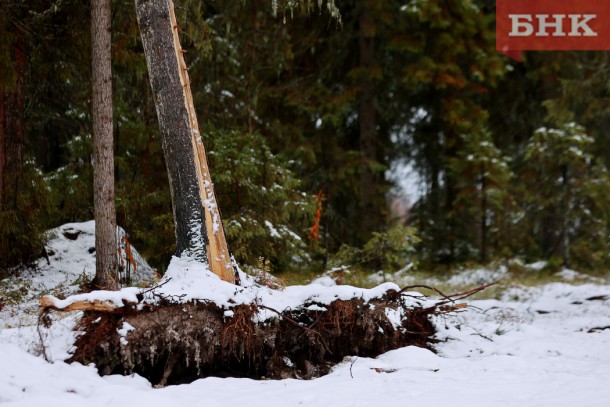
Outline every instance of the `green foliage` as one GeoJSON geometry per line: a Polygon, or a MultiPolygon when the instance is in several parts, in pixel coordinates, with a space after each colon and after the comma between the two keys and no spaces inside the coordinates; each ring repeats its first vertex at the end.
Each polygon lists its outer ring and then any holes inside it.
{"type": "Polygon", "coordinates": [[[569,235],[572,254],[578,264],[585,268],[607,266],[610,259],[607,253],[610,248],[606,237],[610,231],[608,228],[610,219],[607,192],[610,188],[610,181],[607,168],[602,164],[596,163],[593,155],[594,139],[588,135],[583,127],[569,122],[559,129],[542,128],[536,131],[531,140],[526,151],[527,163],[523,181],[527,187],[526,203],[528,207],[529,222],[537,229],[548,228],[539,234],[540,244],[546,255],[558,255],[559,240],[565,232],[569,235]]]}
{"type": "Polygon", "coordinates": [[[239,263],[253,267],[258,265],[260,257],[271,262],[276,272],[291,268],[301,268],[311,259],[303,239],[311,222],[314,209],[313,198],[299,190],[300,182],[289,168],[290,163],[271,153],[263,137],[256,133],[227,132],[210,129],[205,133],[208,137],[210,167],[214,172],[215,187],[219,204],[223,212],[223,216],[229,247],[239,263]]]}
{"type": "Polygon", "coordinates": [[[89,161],[92,153],[92,139],[90,135],[82,136],[77,135],[67,143],[67,152],[68,160],[65,165],[45,175],[50,190],[49,197],[53,209],[50,218],[46,220],[52,225],[59,225],[63,223],[90,220],[93,216],[93,208],[92,167],[89,161]]]}
{"type": "MultiPolygon", "coordinates": [[[[495,51],[494,9],[490,1],[391,1],[241,0],[213,1],[175,0],[176,10],[195,100],[230,245],[239,262],[253,269],[269,268],[273,271],[323,270],[339,248],[341,260],[366,270],[397,269],[418,257],[432,267],[521,256],[527,259],[560,258],[563,230],[567,224],[571,259],[577,266],[604,267],[610,264],[607,238],[610,226],[610,160],[608,52],[527,53],[523,63],[512,62],[495,51]],[[413,230],[387,230],[386,196],[392,185],[385,172],[397,159],[407,160],[419,175],[422,193],[408,214],[422,241],[415,253],[413,230]],[[373,149],[366,150],[360,121],[365,104],[374,114],[373,149]],[[304,241],[317,209],[312,197],[323,192],[319,221],[319,241],[304,241]],[[372,47],[368,62],[359,54],[367,43],[372,47]],[[367,100],[364,90],[371,84],[374,90],[367,100]]],[[[0,251],[23,250],[32,255],[42,243],[38,232],[65,222],[92,219],[90,99],[89,3],[73,0],[45,1],[17,3],[28,55],[27,79],[26,154],[34,160],[25,170],[17,209],[0,213],[0,251]]],[[[117,218],[141,253],[162,272],[175,248],[171,202],[157,120],[132,1],[113,0],[113,72],[117,218]]],[[[0,16],[0,69],[5,85],[12,83],[10,53],[11,33],[0,16]]]]}
{"type": "Polygon", "coordinates": [[[271,0],[273,16],[277,16],[280,9],[284,14],[284,23],[286,20],[285,16],[287,12],[294,17],[294,10],[298,8],[302,12],[307,15],[313,12],[316,7],[321,11],[324,7],[333,18],[340,22],[341,20],[341,15],[340,11],[336,5],[334,0],[271,0]]]}
{"type": "Polygon", "coordinates": [[[7,188],[5,191],[6,195],[14,198],[14,202],[6,203],[0,213],[0,270],[9,268],[20,263],[26,263],[37,258],[42,252],[44,240],[45,220],[49,215],[50,207],[48,199],[48,186],[38,169],[32,163],[27,162],[18,177],[14,174],[4,174],[7,188]]]}
{"type": "MultiPolygon", "coordinates": [[[[411,100],[409,115],[403,120],[397,147],[402,148],[403,154],[412,161],[425,186],[424,193],[413,209],[411,219],[424,240],[422,247],[426,261],[431,263],[465,261],[482,256],[482,218],[479,212],[483,202],[493,199],[499,206],[502,199],[495,191],[502,189],[490,187],[483,193],[478,192],[483,181],[493,184],[492,177],[499,177],[497,182],[502,183],[505,175],[494,174],[500,167],[482,169],[484,159],[504,161],[502,152],[487,151],[495,146],[489,118],[490,95],[505,73],[505,63],[495,50],[493,15],[485,12],[479,2],[469,1],[453,2],[449,5],[438,1],[419,1],[401,8],[407,27],[402,35],[399,49],[405,62],[400,68],[401,86],[400,100],[411,100]]],[[[496,226],[490,217],[488,226],[490,230],[496,226]]]]}
{"type": "Polygon", "coordinates": [[[593,138],[589,137],[586,133],[584,128],[574,123],[568,123],[560,129],[554,129],[540,128],[534,134],[528,145],[525,158],[533,163],[537,163],[543,166],[547,169],[552,168],[551,173],[557,173],[562,166],[568,165],[574,170],[581,172],[591,160],[590,150],[594,142],[593,138]]]}
{"type": "Polygon", "coordinates": [[[31,280],[18,277],[13,277],[6,279],[0,279],[0,305],[13,305],[25,302],[31,288],[31,280]]]}
{"type": "Polygon", "coordinates": [[[345,245],[342,246],[336,256],[336,261],[340,265],[344,265],[351,268],[373,272],[381,270],[387,273],[393,273],[415,262],[415,254],[416,246],[420,241],[414,228],[397,225],[385,232],[375,232],[370,240],[361,248],[357,248],[345,245]]]}
{"type": "MultiPolygon", "coordinates": [[[[470,245],[463,249],[473,257],[478,256],[482,263],[487,262],[489,253],[498,251],[499,247],[510,248],[508,238],[511,234],[509,228],[514,219],[511,215],[515,205],[511,187],[511,183],[513,176],[510,166],[510,158],[504,155],[495,145],[489,132],[484,130],[482,133],[469,135],[463,138],[463,146],[456,156],[449,161],[449,169],[455,178],[457,191],[451,214],[455,219],[456,224],[463,225],[471,231],[478,241],[478,245],[470,245]]],[[[510,253],[504,252],[505,257],[510,253]]]]}

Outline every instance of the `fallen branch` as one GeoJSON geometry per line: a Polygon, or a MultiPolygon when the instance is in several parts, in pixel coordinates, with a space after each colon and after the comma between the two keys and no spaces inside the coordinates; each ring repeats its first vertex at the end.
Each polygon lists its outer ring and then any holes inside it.
{"type": "MultiPolygon", "coordinates": [[[[471,296],[492,286],[498,284],[497,281],[489,284],[485,285],[460,293],[448,295],[445,294],[436,288],[426,285],[413,285],[407,286],[401,289],[397,294],[401,294],[408,290],[422,288],[435,292],[446,300],[435,304],[435,306],[442,306],[449,303],[455,303],[455,301],[461,300],[471,296]]],[[[464,308],[462,307],[456,307],[459,308],[464,308]]]]}
{"type": "Polygon", "coordinates": [[[588,330],[587,333],[593,333],[600,332],[607,329],[610,329],[610,326],[606,326],[604,327],[595,327],[588,330]]]}
{"type": "Polygon", "coordinates": [[[448,305],[442,305],[438,306],[438,311],[444,313],[454,312],[455,311],[462,310],[468,307],[468,304],[464,303],[460,304],[448,305]]]}
{"type": "Polygon", "coordinates": [[[461,293],[455,294],[450,295],[451,298],[447,301],[440,302],[435,305],[439,306],[452,302],[458,301],[467,298],[488,288],[497,284],[499,283],[495,282],[494,282],[489,284],[478,287],[461,293]]]}
{"type": "Polygon", "coordinates": [[[397,294],[401,294],[408,290],[422,288],[435,292],[444,298],[451,302],[451,297],[453,296],[448,296],[443,293],[439,290],[437,288],[426,285],[412,285],[402,288],[397,294]]]}
{"type": "Polygon", "coordinates": [[[60,308],[55,305],[56,298],[52,296],[44,296],[39,301],[40,306],[45,310],[50,309],[66,312],[73,311],[90,311],[113,312],[120,308],[114,303],[110,301],[101,301],[97,300],[91,301],[76,301],[66,307],[60,308]]]}

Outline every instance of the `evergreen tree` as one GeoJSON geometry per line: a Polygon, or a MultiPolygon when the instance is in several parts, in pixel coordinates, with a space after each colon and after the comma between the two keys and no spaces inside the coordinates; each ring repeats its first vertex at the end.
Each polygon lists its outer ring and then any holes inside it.
{"type": "Polygon", "coordinates": [[[28,54],[31,46],[35,41],[35,29],[40,21],[40,15],[30,10],[30,5],[12,0],[1,0],[0,5],[0,271],[9,270],[17,265],[34,259],[42,250],[42,233],[47,208],[46,185],[35,165],[27,159],[26,146],[26,115],[28,74],[31,66],[28,60],[28,54]]]}
{"type": "MultiPolygon", "coordinates": [[[[229,0],[223,2],[176,0],[176,11],[196,107],[205,123],[202,133],[209,154],[229,241],[239,261],[254,268],[265,257],[275,272],[303,267],[320,270],[343,244],[364,248],[373,234],[387,230],[387,194],[392,185],[385,171],[397,160],[408,160],[420,177],[423,193],[410,212],[410,222],[422,239],[418,253],[431,264],[522,256],[528,259],[556,257],[577,265],[606,265],[604,234],[610,217],[606,196],[608,153],[607,52],[526,52],[523,64],[508,60],[494,50],[494,5],[487,1],[398,1],[348,0],[337,3],[309,1],[229,0]],[[591,143],[557,147],[557,158],[563,148],[578,147],[587,159],[569,161],[565,175],[557,162],[532,146],[553,144],[535,131],[544,126],[569,134],[569,122],[581,123],[591,143]],[[313,226],[319,240],[305,238],[313,226]]],[[[23,172],[1,172],[15,193],[0,213],[0,255],[4,268],[35,256],[42,247],[41,231],[68,221],[84,221],[93,218],[93,189],[89,3],[75,0],[21,2],[3,1],[9,12],[1,16],[0,70],[4,96],[14,95],[17,88],[15,41],[23,43],[23,112],[20,123],[24,130],[19,146],[23,172]]],[[[114,0],[112,53],[117,222],[129,231],[132,242],[162,271],[176,249],[170,192],[153,99],[132,1],[114,0]]]]}
{"type": "Polygon", "coordinates": [[[583,127],[570,122],[560,129],[552,129],[542,128],[536,131],[528,145],[526,156],[528,160],[528,170],[524,175],[524,181],[528,187],[529,214],[533,234],[537,237],[544,256],[559,256],[567,268],[571,263],[571,248],[574,241],[578,244],[579,260],[599,257],[598,251],[604,251],[607,243],[598,239],[607,233],[608,222],[606,200],[599,197],[599,188],[609,188],[606,167],[596,163],[591,153],[594,139],[587,135],[583,127]]]}
{"type": "Polygon", "coordinates": [[[504,65],[494,46],[493,15],[487,13],[474,2],[417,1],[412,7],[405,7],[404,12],[409,22],[409,41],[400,42],[402,51],[409,59],[402,71],[403,98],[410,98],[411,116],[404,119],[400,140],[406,155],[412,159],[425,184],[425,194],[416,205],[413,220],[418,227],[424,241],[424,250],[429,261],[450,263],[478,256],[472,249],[472,222],[481,223],[480,218],[473,220],[468,208],[458,205],[464,194],[461,188],[468,188],[470,182],[463,182],[455,168],[457,160],[470,155],[474,146],[489,129],[487,106],[490,100],[490,93],[504,72],[504,65]]]}
{"type": "Polygon", "coordinates": [[[470,223],[470,233],[466,236],[465,243],[469,245],[465,250],[474,254],[478,254],[478,260],[482,263],[486,263],[494,254],[509,254],[505,253],[493,253],[492,249],[509,249],[506,238],[511,232],[505,227],[512,220],[510,216],[514,207],[511,197],[511,182],[513,175],[509,166],[508,157],[502,155],[500,150],[494,144],[488,131],[481,134],[469,134],[464,141],[464,148],[460,150],[457,157],[449,163],[450,169],[458,180],[456,200],[454,210],[466,222],[470,223]],[[479,240],[478,247],[468,243],[469,236],[474,241],[479,240]]]}

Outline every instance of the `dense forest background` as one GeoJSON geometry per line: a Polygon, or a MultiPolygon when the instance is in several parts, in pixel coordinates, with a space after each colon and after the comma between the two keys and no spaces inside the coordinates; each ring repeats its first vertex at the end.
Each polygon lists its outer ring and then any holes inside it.
{"type": "MultiPolygon", "coordinates": [[[[399,268],[415,259],[424,268],[507,259],[546,260],[591,271],[610,266],[610,177],[607,170],[610,163],[610,73],[607,52],[526,52],[523,64],[511,60],[495,51],[494,0],[336,0],[342,20],[333,19],[325,9],[274,10],[269,0],[175,0],[194,96],[230,246],[240,265],[269,268],[273,271],[324,270],[336,264],[351,263],[370,270],[399,268]],[[408,192],[399,188],[406,173],[410,179],[408,192]]],[[[76,0],[1,0],[0,10],[0,270],[41,256],[45,230],[64,223],[93,219],[90,23],[89,3],[76,0]]],[[[153,266],[163,271],[175,249],[171,203],[157,120],[132,0],[112,1],[115,163],[118,222],[153,266]]]]}

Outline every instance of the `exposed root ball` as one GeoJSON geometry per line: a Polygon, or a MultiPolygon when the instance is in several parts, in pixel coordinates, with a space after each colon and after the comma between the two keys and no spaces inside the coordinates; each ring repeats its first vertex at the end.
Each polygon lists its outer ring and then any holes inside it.
{"type": "Polygon", "coordinates": [[[428,318],[435,308],[407,308],[394,294],[364,303],[361,299],[337,300],[327,306],[316,304],[306,304],[300,309],[288,311],[262,322],[258,322],[259,305],[240,305],[227,310],[208,303],[169,304],[143,311],[125,307],[118,313],[87,312],[81,323],[82,335],[77,339],[75,355],[69,360],[84,363],[94,362],[101,374],[139,374],[157,385],[187,383],[206,376],[264,378],[311,378],[326,374],[333,365],[350,355],[372,357],[396,348],[411,345],[429,348],[433,342],[434,328],[428,318]],[[387,315],[399,316],[400,325],[387,315]]]}

